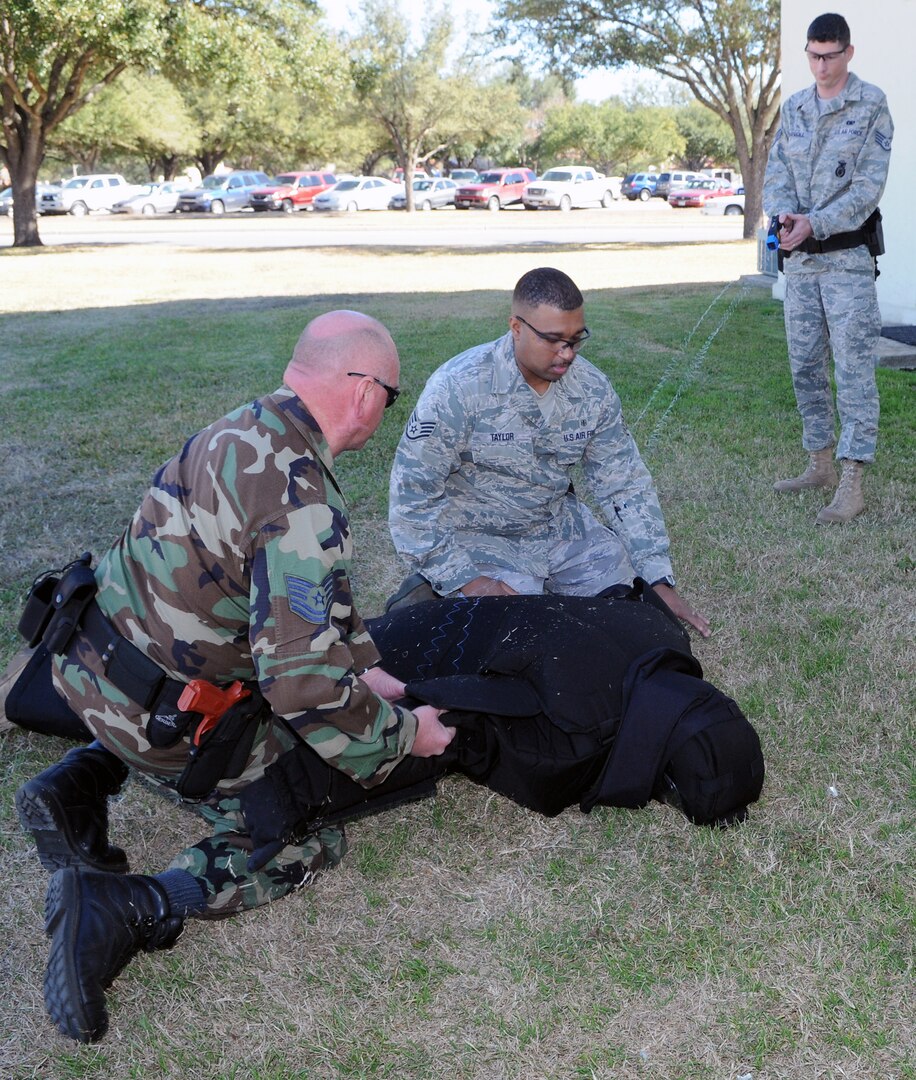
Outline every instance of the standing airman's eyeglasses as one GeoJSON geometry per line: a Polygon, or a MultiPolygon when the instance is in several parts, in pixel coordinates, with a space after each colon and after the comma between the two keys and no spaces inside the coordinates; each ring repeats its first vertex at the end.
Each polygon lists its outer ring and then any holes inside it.
{"type": "Polygon", "coordinates": [[[401,393],[400,388],[393,387],[374,376],[363,373],[355,372],[347,372],[348,377],[370,378],[385,390],[387,397],[385,407],[386,409],[392,406],[396,401],[401,393]]]}
{"type": "Polygon", "coordinates": [[[806,48],[805,51],[810,62],[815,63],[822,61],[829,63],[836,60],[842,56],[847,52],[848,46],[841,50],[824,53],[819,53],[806,48]]]}
{"type": "Polygon", "coordinates": [[[570,339],[565,339],[561,335],[546,333],[537,329],[520,316],[513,316],[530,329],[538,338],[555,347],[563,346],[575,352],[579,350],[584,342],[591,336],[588,328],[583,328],[583,330],[576,338],[570,339]]]}

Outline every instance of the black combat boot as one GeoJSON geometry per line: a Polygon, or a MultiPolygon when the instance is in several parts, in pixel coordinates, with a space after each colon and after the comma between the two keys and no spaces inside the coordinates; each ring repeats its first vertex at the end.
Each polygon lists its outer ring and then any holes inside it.
{"type": "Polygon", "coordinates": [[[71,867],[57,871],[50,880],[46,898],[45,929],[52,941],[44,983],[44,997],[48,1013],[62,1034],[85,1044],[100,1040],[109,1027],[104,993],[131,958],[142,950],[149,952],[170,947],[181,934],[185,919],[172,914],[165,889],[155,878],[137,875],[119,876],[71,867]]]}
{"type": "Polygon", "coordinates": [[[122,761],[97,743],[88,746],[71,749],[60,762],[48,768],[21,787],[16,793],[16,805],[22,827],[33,834],[41,864],[51,872],[69,866],[83,867],[117,873],[126,873],[130,867],[123,849],[108,844],[108,796],[118,793],[128,774],[128,768],[122,761]]]}

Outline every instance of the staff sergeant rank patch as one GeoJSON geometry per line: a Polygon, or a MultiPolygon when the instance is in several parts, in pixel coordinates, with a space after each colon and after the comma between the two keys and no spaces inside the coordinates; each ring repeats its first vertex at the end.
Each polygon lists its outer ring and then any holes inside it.
{"type": "Polygon", "coordinates": [[[435,429],[436,424],[436,420],[425,421],[421,421],[414,410],[409,419],[406,428],[406,437],[410,440],[415,440],[429,437],[435,429]]]}
{"type": "Polygon", "coordinates": [[[328,623],[333,593],[333,575],[329,573],[321,583],[316,583],[290,575],[286,575],[287,592],[290,610],[307,622],[320,626],[328,623]]]}

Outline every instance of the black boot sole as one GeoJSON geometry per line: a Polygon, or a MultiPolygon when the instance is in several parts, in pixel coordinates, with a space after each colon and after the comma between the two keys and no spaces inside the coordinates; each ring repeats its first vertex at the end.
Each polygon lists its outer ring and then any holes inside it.
{"type": "Polygon", "coordinates": [[[54,793],[41,783],[39,776],[19,788],[15,797],[16,807],[22,828],[33,835],[41,865],[50,872],[70,867],[85,868],[114,873],[128,873],[129,865],[125,852],[116,846],[109,846],[107,859],[94,858],[81,847],[70,825],[66,811],[54,793]]]}
{"type": "Polygon", "coordinates": [[[108,1018],[103,999],[100,1015],[90,1017],[91,1003],[86,1001],[74,962],[82,913],[82,900],[77,873],[64,870],[55,874],[50,880],[47,892],[45,911],[45,932],[51,939],[51,947],[44,979],[44,1000],[49,1015],[61,1033],[81,1043],[95,1042],[103,1036],[108,1028],[108,1018]]]}

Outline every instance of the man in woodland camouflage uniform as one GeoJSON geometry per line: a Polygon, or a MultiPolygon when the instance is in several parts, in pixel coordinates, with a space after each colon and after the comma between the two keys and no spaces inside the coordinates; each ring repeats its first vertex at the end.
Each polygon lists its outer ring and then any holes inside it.
{"type": "Polygon", "coordinates": [[[862,478],[864,466],[874,460],[880,403],[875,379],[876,353],[881,324],[875,285],[876,265],[862,229],[877,207],[886,182],[894,128],[884,93],[847,70],[854,52],[845,18],[827,13],[814,20],[808,29],[806,50],[815,83],[783,104],[781,122],[769,157],[764,188],[764,207],[781,222],[779,241],[786,276],[785,321],[795,395],[803,423],[803,447],[810,452],[810,464],[800,476],[776,482],[775,489],[786,493],[837,485],[833,448],[843,470],[833,501],[817,514],[817,523],[847,522],[863,511],[862,478]],[[832,348],[841,434],[836,441],[834,407],[827,367],[832,348]]]}
{"type": "Polygon", "coordinates": [[[379,668],[379,655],[353,603],[350,582],[351,537],[346,505],[332,469],[338,453],[363,447],[398,394],[399,361],[394,344],[383,325],[357,312],[337,311],[310,322],[297,344],[280,389],[224,417],[194,437],[160,470],[129,527],[96,568],[98,609],[116,631],[180,686],[197,677],[222,687],[238,679],[257,686],[266,704],[241,765],[196,805],[212,831],[155,877],[129,874],[123,851],[107,845],[105,798],[120,786],[130,765],[172,798],[190,754],[187,734],[170,746],[150,743],[160,715],[128,699],[112,680],[107,658],[82,630],[56,662],[55,685],[97,738],[21,788],[16,801],[24,824],[33,831],[45,867],[56,870],[48,888],[46,924],[52,939],[44,992],[49,1014],[63,1033],[86,1043],[100,1038],[108,1027],[104,991],[135,952],[167,947],[178,937],[185,917],[218,918],[276,899],[310,882],[319,870],[337,864],[346,849],[343,830],[329,827],[288,845],[255,872],[248,866],[252,848],[238,794],[300,740],[331,765],[366,787],[379,783],[405,755],[440,755],[455,734],[439,722],[439,710],[426,705],[412,711],[392,703],[403,696],[404,684],[379,668]]]}
{"type": "Polygon", "coordinates": [[[624,422],[620,400],[606,376],[578,354],[589,333],[585,325],[583,296],[569,276],[552,268],[538,268],[524,275],[515,286],[507,335],[471,349],[445,363],[429,379],[400,441],[391,475],[389,521],[394,544],[413,572],[393,602],[411,602],[415,595],[551,593],[582,596],[609,594],[632,583],[636,574],[653,586],[672,611],[707,637],[710,624],[676,592],[669,552],[669,541],[653,481],[624,422]],[[570,474],[577,464],[612,527],[603,526],[573,492],[570,474]]]}

